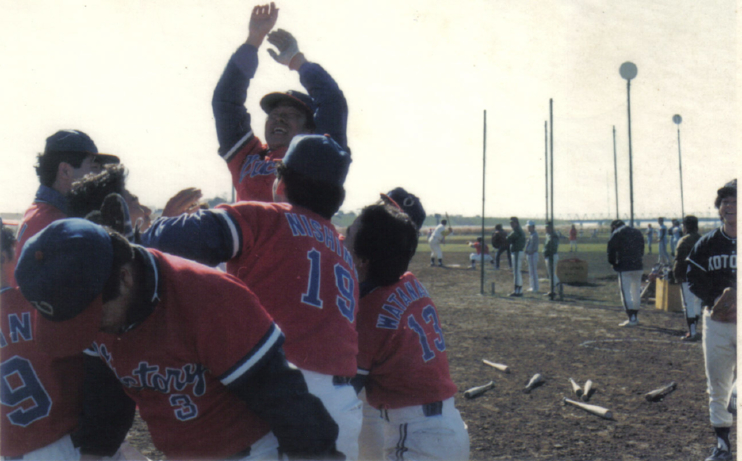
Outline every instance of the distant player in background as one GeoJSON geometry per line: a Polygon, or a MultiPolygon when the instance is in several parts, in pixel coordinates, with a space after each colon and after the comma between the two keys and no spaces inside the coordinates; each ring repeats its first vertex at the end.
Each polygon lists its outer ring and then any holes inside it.
{"type": "Polygon", "coordinates": [[[644,238],[642,234],[638,229],[627,226],[622,220],[614,220],[611,224],[611,235],[607,245],[608,261],[617,273],[622,303],[628,319],[618,325],[622,327],[632,327],[638,325],[638,313],[641,301],[641,281],[643,270],[644,238]]]}
{"type": "Polygon", "coordinates": [[[653,229],[651,224],[648,224],[647,232],[647,236],[648,254],[652,254],[652,245],[654,241],[656,231],[653,229]]]}
{"type": "Polygon", "coordinates": [[[574,224],[572,224],[572,225],[569,232],[570,252],[576,252],[577,250],[577,230],[574,224]]]}
{"type": "Polygon", "coordinates": [[[477,240],[474,242],[468,242],[469,246],[475,249],[476,252],[470,254],[470,261],[472,269],[476,269],[476,261],[485,262],[489,262],[490,264],[494,264],[494,261],[490,254],[488,246],[485,242],[484,244],[482,237],[477,237],[477,240]]]}
{"type": "Polygon", "coordinates": [[[709,398],[710,421],[717,438],[717,443],[711,455],[705,461],[730,461],[735,459],[731,449],[730,431],[735,419],[728,409],[728,405],[737,367],[737,276],[736,272],[737,202],[737,183],[736,178],[718,190],[714,204],[718,211],[722,222],[722,226],[706,234],[696,243],[687,259],[689,264],[686,276],[690,291],[700,298],[704,307],[703,346],[709,398]]]}
{"type": "Polygon", "coordinates": [[[512,230],[507,237],[507,242],[510,247],[514,280],[514,291],[508,295],[512,297],[523,297],[522,283],[523,285],[521,272],[523,256],[523,252],[526,242],[526,237],[520,225],[517,217],[511,217],[510,224],[512,230]]]}
{"type": "Polygon", "coordinates": [[[686,259],[697,242],[702,237],[698,231],[698,220],[695,216],[689,215],[684,218],[683,225],[685,234],[679,241],[677,245],[676,254],[673,269],[675,280],[681,284],[681,295],[689,331],[682,339],[685,341],[698,341],[701,336],[697,330],[698,323],[701,313],[702,308],[700,299],[690,291],[686,276],[688,265],[686,259]]]}
{"type": "Polygon", "coordinates": [[[510,247],[507,241],[507,234],[504,230],[501,224],[497,224],[492,235],[492,242],[493,248],[497,250],[495,257],[495,269],[500,270],[500,257],[503,252],[507,252],[507,259],[508,265],[512,270],[512,262],[511,258],[510,247]]]}
{"type": "Polygon", "coordinates": [[[669,231],[670,237],[670,241],[671,255],[674,259],[677,244],[681,237],[682,231],[680,222],[676,219],[672,219],[672,226],[669,231]]]}
{"type": "Polygon", "coordinates": [[[558,251],[559,243],[559,238],[554,231],[553,225],[550,221],[546,226],[546,239],[543,250],[545,262],[550,283],[550,287],[547,295],[553,298],[555,294],[551,287],[555,290],[557,289],[560,282],[556,274],[557,267],[559,259],[558,251]]]}
{"type": "Polygon", "coordinates": [[[111,417],[109,407],[117,402],[104,400],[110,389],[123,390],[132,416],[135,402],[157,448],[173,459],[268,459],[278,456],[279,449],[290,456],[315,459],[333,455],[338,428],[319,400],[307,392],[307,384],[300,372],[288,364],[281,349],[283,335],[251,292],[235,278],[201,265],[129,243],[124,237],[80,218],[57,221],[28,241],[28,251],[23,251],[16,272],[20,290],[37,310],[35,325],[36,345],[50,356],[65,357],[87,350],[85,400],[97,398],[99,405],[86,405],[86,411],[98,414],[85,429],[94,447],[110,442],[110,451],[99,455],[112,456],[129,428],[118,419],[111,417]]]}
{"type": "Polygon", "coordinates": [[[443,253],[440,245],[444,242],[445,237],[453,233],[453,230],[450,225],[446,228],[448,221],[444,218],[437,227],[435,227],[428,240],[431,250],[431,261],[430,266],[435,266],[437,257],[439,267],[443,267],[443,253]]]}
{"type": "Polygon", "coordinates": [[[658,263],[666,265],[670,263],[670,259],[667,250],[668,231],[667,227],[664,223],[664,218],[660,217],[658,220],[658,250],[659,256],[658,263]]]}
{"type": "Polygon", "coordinates": [[[528,236],[526,245],[524,250],[527,259],[529,272],[529,281],[530,285],[529,292],[538,292],[539,288],[538,275],[537,268],[538,270],[539,252],[539,238],[535,228],[535,222],[530,219],[527,223],[528,236]]]}
{"type": "Polygon", "coordinates": [[[78,130],[61,130],[46,139],[44,153],[37,156],[36,172],[40,183],[33,204],[25,213],[18,230],[16,256],[18,258],[26,241],[53,221],[67,217],[68,212],[66,195],[71,190],[73,182],[90,173],[98,173],[104,164],[119,163],[118,157],[99,153],[96,145],[88,135],[78,130]]]}
{"type": "Polygon", "coordinates": [[[358,376],[353,380],[357,391],[365,386],[368,403],[376,409],[375,420],[383,423],[383,459],[446,460],[466,460],[469,456],[469,439],[466,427],[453,401],[457,389],[450,376],[444,339],[437,310],[426,289],[407,268],[417,245],[417,232],[409,217],[389,202],[367,206],[349,228],[345,244],[351,249],[362,287],[358,324],[359,339],[358,376]]]}
{"type": "Polygon", "coordinates": [[[296,39],[288,32],[281,29],[271,32],[278,18],[278,9],[272,4],[254,7],[250,18],[248,39],[231,57],[214,91],[212,105],[219,144],[219,155],[227,162],[237,194],[237,201],[252,200],[268,202],[273,201],[272,188],[276,166],[275,161],[283,158],[293,137],[298,134],[328,134],[347,151],[346,131],[348,108],[342,92],[329,74],[318,64],[309,62],[299,50],[296,39]],[[268,53],[278,62],[299,73],[300,81],[309,94],[291,90],[284,93],[271,93],[261,98],[260,105],[268,116],[265,125],[265,137],[267,145],[263,144],[253,131],[250,115],[245,108],[246,92],[258,66],[258,50],[266,37],[278,50],[269,49],[268,53]]]}

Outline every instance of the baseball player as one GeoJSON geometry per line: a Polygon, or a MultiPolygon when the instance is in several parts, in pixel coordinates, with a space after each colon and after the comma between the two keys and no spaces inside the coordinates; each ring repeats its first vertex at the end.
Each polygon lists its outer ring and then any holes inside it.
{"type": "Polygon", "coordinates": [[[671,255],[674,259],[677,244],[681,237],[682,231],[680,222],[676,219],[672,219],[672,226],[669,230],[671,255]]]}
{"type": "Polygon", "coordinates": [[[661,264],[669,264],[670,260],[667,250],[667,237],[668,231],[666,226],[664,223],[664,218],[659,216],[658,221],[658,247],[659,257],[658,262],[661,264]]]}
{"type": "Polygon", "coordinates": [[[104,164],[116,164],[120,162],[117,156],[99,153],[96,145],[88,135],[78,130],[60,130],[46,139],[44,154],[38,155],[36,169],[40,184],[33,203],[25,213],[19,227],[16,257],[19,256],[26,241],[50,223],[67,216],[67,201],[65,196],[71,189],[73,182],[89,173],[98,173],[104,164]]]}
{"type": "Polygon", "coordinates": [[[531,220],[527,221],[527,229],[529,234],[527,238],[527,242],[524,250],[527,258],[529,271],[529,279],[530,285],[529,292],[538,292],[539,288],[538,275],[537,268],[538,270],[539,252],[539,238],[535,228],[535,222],[531,220]]]}
{"type": "Polygon", "coordinates": [[[546,239],[543,251],[548,276],[550,280],[550,288],[547,294],[549,296],[553,299],[555,295],[554,289],[556,290],[560,282],[556,274],[559,258],[558,252],[559,242],[559,237],[554,232],[553,224],[550,221],[546,226],[546,239]]]}
{"type": "Polygon", "coordinates": [[[272,4],[254,7],[249,23],[249,33],[246,43],[239,47],[228,63],[214,91],[212,105],[220,147],[219,154],[227,163],[239,201],[245,200],[272,201],[272,188],[275,170],[275,161],[283,158],[294,135],[312,133],[329,134],[347,151],[346,130],[348,110],[346,101],[336,82],[320,65],[307,61],[292,34],[280,29],[270,33],[278,18],[278,9],[272,4]],[[268,116],[265,125],[265,146],[252,131],[251,118],[245,107],[247,89],[258,67],[258,50],[267,35],[269,42],[278,48],[278,53],[271,49],[267,51],[276,61],[299,73],[300,81],[309,94],[291,90],[284,93],[270,93],[262,98],[260,105],[268,116]]]}
{"type": "Polygon", "coordinates": [[[651,224],[648,224],[647,232],[647,236],[648,254],[652,254],[652,245],[654,241],[655,234],[655,230],[653,229],[651,224]]]}
{"type": "Polygon", "coordinates": [[[710,421],[717,438],[717,443],[711,455],[705,461],[729,461],[735,459],[732,453],[729,435],[731,427],[734,423],[732,414],[727,409],[736,371],[737,324],[736,320],[737,308],[736,240],[737,232],[736,220],[737,212],[737,184],[735,179],[718,190],[714,205],[719,210],[722,226],[704,235],[695,245],[688,256],[688,267],[686,276],[690,291],[698,297],[704,307],[703,346],[709,398],[710,421]]]}
{"type": "Polygon", "coordinates": [[[242,202],[175,218],[158,218],[142,236],[144,245],[213,265],[226,261],[228,273],[240,279],[255,293],[286,336],[285,350],[287,359],[302,371],[311,392],[321,399],[339,426],[338,449],[350,460],[358,457],[358,434],[361,428],[362,406],[349,381],[356,373],[357,338],[355,320],[359,288],[351,255],[342,245],[340,236],[330,220],[342,203],[344,196],[343,186],[350,164],[349,154],[328,136],[298,135],[293,139],[283,160],[277,168],[274,193],[276,203],[242,202]]]}
{"type": "Polygon", "coordinates": [[[569,232],[570,252],[576,252],[577,250],[577,230],[574,224],[572,224],[572,225],[569,232]]]}
{"type": "Polygon", "coordinates": [[[514,291],[508,295],[514,297],[523,297],[522,286],[522,275],[521,270],[523,255],[523,249],[525,248],[526,240],[525,234],[521,228],[517,217],[510,217],[510,223],[512,231],[507,235],[507,243],[510,248],[512,262],[512,266],[514,278],[514,291]]]}
{"type": "Polygon", "coordinates": [[[446,346],[437,310],[426,289],[407,268],[417,246],[417,232],[409,217],[391,203],[367,206],[349,228],[345,243],[352,253],[361,283],[361,294],[358,327],[359,340],[358,375],[354,380],[357,391],[364,387],[369,405],[376,409],[374,420],[381,420],[384,426],[383,459],[448,460],[467,460],[469,455],[469,439],[466,427],[455,405],[453,397],[457,389],[450,377],[446,353],[446,346]]]}
{"type": "Polygon", "coordinates": [[[440,223],[432,232],[428,240],[431,250],[431,262],[430,267],[435,266],[435,261],[437,257],[439,267],[443,267],[443,261],[442,263],[443,253],[440,245],[444,241],[445,237],[452,234],[453,230],[446,219],[442,219],[440,223]],[[449,227],[446,229],[446,224],[449,227]]]}
{"type": "Polygon", "coordinates": [[[689,215],[684,218],[683,223],[685,234],[679,241],[677,245],[676,253],[673,270],[676,281],[681,283],[681,296],[686,316],[689,331],[682,339],[685,341],[697,341],[701,338],[697,330],[698,321],[701,314],[701,300],[690,291],[686,277],[688,264],[686,259],[697,242],[701,237],[698,231],[698,220],[695,216],[689,215]]]}
{"type": "Polygon", "coordinates": [[[476,269],[476,261],[485,262],[489,262],[490,264],[494,264],[494,261],[490,254],[489,249],[487,244],[483,242],[482,238],[479,236],[475,242],[468,242],[469,246],[475,249],[476,252],[470,254],[471,269],[476,269]]]}
{"type": "Polygon", "coordinates": [[[512,262],[509,244],[507,242],[507,236],[501,224],[497,224],[491,238],[491,242],[494,249],[498,249],[495,256],[495,269],[499,271],[500,265],[500,257],[503,252],[507,252],[508,267],[512,269],[512,262]]]}
{"type": "MultiPolygon", "coordinates": [[[[128,243],[124,237],[83,219],[72,218],[56,221],[28,241],[15,272],[23,295],[36,309],[35,340],[39,348],[51,356],[64,357],[84,351],[89,356],[85,398],[100,402],[112,385],[126,392],[131,413],[136,403],[157,448],[173,459],[265,459],[278,456],[278,449],[290,456],[320,457],[335,455],[334,442],[338,429],[319,400],[307,392],[307,385],[300,372],[287,363],[280,347],[284,337],[255,297],[239,280],[201,265],[128,243]]],[[[126,436],[119,420],[111,418],[107,403],[84,407],[91,424],[80,429],[89,436],[80,442],[82,453],[88,453],[89,445],[98,450],[113,438],[126,436]]],[[[113,440],[109,453],[91,453],[110,456],[122,440],[113,440]]]]}
{"type": "Polygon", "coordinates": [[[643,269],[644,239],[642,233],[638,229],[627,226],[622,220],[614,220],[611,224],[611,235],[607,244],[608,261],[617,273],[622,302],[628,319],[618,325],[622,327],[632,327],[638,325],[638,311],[640,307],[641,281],[643,269]]]}
{"type": "Polygon", "coordinates": [[[83,362],[82,354],[64,359],[55,359],[45,354],[37,348],[34,342],[33,317],[34,308],[23,297],[19,289],[11,284],[15,261],[14,251],[15,239],[10,228],[2,226],[0,237],[2,251],[0,255],[0,303],[2,307],[0,318],[0,392],[2,399],[0,410],[0,455],[4,459],[45,460],[76,460],[81,457],[70,436],[77,426],[82,407],[83,362]]]}

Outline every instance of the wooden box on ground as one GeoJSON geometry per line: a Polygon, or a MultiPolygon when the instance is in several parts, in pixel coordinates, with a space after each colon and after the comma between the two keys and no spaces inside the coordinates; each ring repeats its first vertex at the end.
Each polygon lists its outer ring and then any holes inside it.
{"type": "Polygon", "coordinates": [[[678,284],[670,284],[667,280],[658,278],[656,281],[655,306],[658,309],[673,312],[683,312],[683,308],[681,294],[681,286],[678,284]]]}
{"type": "Polygon", "coordinates": [[[574,258],[575,259],[563,259],[558,261],[556,273],[560,282],[565,283],[587,283],[588,273],[588,263],[587,261],[574,258]]]}

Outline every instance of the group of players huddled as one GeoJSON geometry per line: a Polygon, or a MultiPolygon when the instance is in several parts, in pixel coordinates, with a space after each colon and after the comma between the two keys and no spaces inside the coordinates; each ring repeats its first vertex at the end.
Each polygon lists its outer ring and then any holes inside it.
{"type": "Polygon", "coordinates": [[[37,172],[41,185],[15,236],[7,227],[2,230],[2,313],[0,325],[2,408],[0,457],[5,460],[133,459],[123,443],[138,410],[157,448],[171,459],[469,459],[469,437],[453,399],[457,389],[449,374],[445,342],[436,308],[426,289],[408,269],[426,213],[418,198],[399,187],[365,208],[343,236],[329,220],[342,205],[351,158],[346,133],[348,107],[339,86],[321,66],[305,59],[291,33],[275,27],[279,10],[272,4],[253,8],[247,41],[232,55],[216,87],[212,102],[220,154],[227,163],[239,202],[206,210],[196,205],[201,191],[187,188],[171,199],[160,217],[150,223],[151,212],[126,188],[126,170],[117,156],[99,153],[94,141],[80,130],[62,130],[47,138],[44,152],[38,156],[37,172]],[[258,50],[265,39],[277,48],[267,50],[276,61],[297,72],[308,94],[295,91],[267,94],[259,104],[266,113],[265,144],[254,134],[245,104],[247,89],[258,65],[258,50]]]}

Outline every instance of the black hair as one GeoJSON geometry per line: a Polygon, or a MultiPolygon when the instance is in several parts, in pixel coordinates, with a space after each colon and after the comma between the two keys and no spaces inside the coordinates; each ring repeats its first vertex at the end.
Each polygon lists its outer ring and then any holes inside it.
{"type": "Polygon", "coordinates": [[[441,224],[445,226],[447,223],[447,221],[448,220],[444,219],[440,221],[441,224]]]}
{"type": "Polygon", "coordinates": [[[68,217],[84,217],[93,211],[100,209],[106,196],[112,193],[122,194],[125,188],[127,172],[123,164],[105,166],[103,171],[95,175],[88,175],[73,183],[71,191],[67,194],[68,206],[68,217]]]}
{"type": "Polygon", "coordinates": [[[483,237],[477,237],[477,242],[480,242],[481,243],[483,239],[481,238],[483,237]]]}
{"type": "Polygon", "coordinates": [[[418,231],[409,216],[391,204],[374,204],[364,208],[359,216],[360,228],[355,236],[353,247],[354,252],[358,257],[369,261],[368,276],[372,281],[383,286],[395,283],[407,271],[409,263],[416,251],[418,240],[418,231]]]}
{"type": "Polygon", "coordinates": [[[11,260],[14,259],[14,247],[16,240],[13,230],[9,227],[2,225],[0,233],[0,244],[1,248],[2,258],[8,256],[11,260]]]}
{"type": "Polygon", "coordinates": [[[105,303],[120,296],[120,271],[123,266],[134,260],[134,251],[126,238],[115,231],[109,230],[109,234],[113,249],[113,262],[110,276],[103,289],[102,294],[102,302],[105,303]]]}
{"type": "Polygon", "coordinates": [[[737,197],[736,184],[736,179],[724,185],[725,186],[718,190],[716,199],[715,200],[714,205],[716,209],[720,208],[721,203],[724,198],[731,197],[737,197]]]}
{"type": "Polygon", "coordinates": [[[689,233],[698,231],[698,218],[692,215],[688,215],[684,217],[683,224],[685,227],[687,232],[689,233]]]}
{"type": "Polygon", "coordinates": [[[87,156],[92,154],[85,152],[69,151],[63,152],[51,152],[37,155],[37,163],[35,166],[36,173],[41,184],[48,187],[52,186],[56,180],[59,164],[63,162],[69,164],[74,168],[79,168],[87,156]]]}
{"type": "Polygon", "coordinates": [[[279,162],[276,170],[278,178],[283,180],[285,188],[286,197],[291,204],[305,208],[310,210],[329,220],[338,211],[344,200],[345,196],[345,191],[343,187],[312,179],[289,168],[281,162],[279,162]]]}
{"type": "Polygon", "coordinates": [[[495,226],[495,230],[501,230],[503,229],[502,224],[498,224],[495,226]]]}
{"type": "Polygon", "coordinates": [[[613,231],[619,227],[624,226],[625,224],[625,222],[619,219],[612,221],[610,226],[612,231],[613,231]]]}

